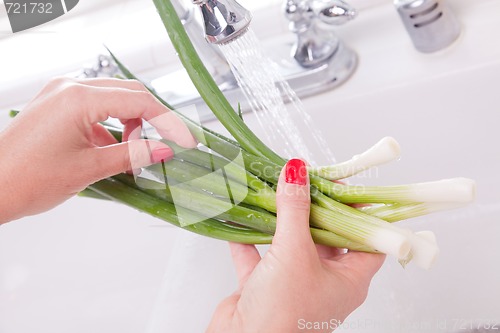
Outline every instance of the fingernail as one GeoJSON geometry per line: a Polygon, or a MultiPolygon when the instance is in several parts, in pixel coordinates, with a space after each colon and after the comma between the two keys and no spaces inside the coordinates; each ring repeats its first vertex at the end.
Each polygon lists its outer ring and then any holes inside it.
{"type": "Polygon", "coordinates": [[[303,186],[307,184],[307,178],[308,174],[305,162],[299,159],[290,159],[286,165],[285,172],[285,178],[286,182],[290,184],[294,184],[303,186]]]}
{"type": "Polygon", "coordinates": [[[151,157],[152,163],[159,163],[163,161],[167,161],[171,160],[174,156],[174,153],[172,149],[168,148],[157,148],[152,151],[151,157]]]}

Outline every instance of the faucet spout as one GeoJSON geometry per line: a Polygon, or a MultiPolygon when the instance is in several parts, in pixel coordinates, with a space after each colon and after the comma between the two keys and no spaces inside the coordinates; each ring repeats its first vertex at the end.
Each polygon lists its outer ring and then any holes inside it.
{"type": "Polygon", "coordinates": [[[252,17],[250,12],[234,0],[193,0],[194,4],[199,5],[202,13],[205,32],[205,37],[208,42],[214,44],[226,44],[237,38],[246,32],[251,21],[252,17]]]}
{"type": "Polygon", "coordinates": [[[217,83],[232,86],[237,85],[228,63],[225,57],[220,50],[217,45],[212,45],[208,43],[204,37],[204,34],[201,22],[196,19],[195,6],[190,2],[194,2],[197,0],[190,0],[189,2],[185,0],[173,0],[172,3],[176,12],[183,24],[185,29],[198,53],[217,83]]]}

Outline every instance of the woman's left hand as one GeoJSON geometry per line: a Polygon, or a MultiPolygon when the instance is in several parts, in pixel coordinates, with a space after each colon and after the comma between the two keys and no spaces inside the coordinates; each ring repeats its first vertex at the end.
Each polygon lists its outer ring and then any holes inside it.
{"type": "Polygon", "coordinates": [[[0,224],[25,216],[43,212],[61,203],[96,181],[134,168],[138,168],[172,158],[173,152],[168,146],[158,141],[142,140],[138,139],[120,143],[99,123],[110,117],[119,118],[125,125],[124,142],[128,139],[133,127],[137,128],[142,123],[142,119],[148,120],[164,138],[171,140],[186,148],[192,148],[198,145],[185,125],[177,116],[164,106],[140,83],[134,80],[102,79],[74,80],[61,78],[50,82],[43,89],[12,122],[4,132],[0,133],[0,209],[0,224]]]}

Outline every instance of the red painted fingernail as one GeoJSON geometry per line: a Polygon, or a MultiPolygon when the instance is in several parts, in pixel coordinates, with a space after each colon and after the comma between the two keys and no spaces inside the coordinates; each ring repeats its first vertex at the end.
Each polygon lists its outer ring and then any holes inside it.
{"type": "Polygon", "coordinates": [[[299,185],[303,186],[307,184],[307,180],[308,174],[305,162],[299,159],[290,159],[286,165],[285,172],[285,179],[287,183],[299,185]]]}
{"type": "Polygon", "coordinates": [[[151,159],[152,163],[159,163],[163,161],[167,161],[171,160],[174,156],[174,153],[172,149],[168,148],[157,148],[152,151],[151,155],[151,159]]]}

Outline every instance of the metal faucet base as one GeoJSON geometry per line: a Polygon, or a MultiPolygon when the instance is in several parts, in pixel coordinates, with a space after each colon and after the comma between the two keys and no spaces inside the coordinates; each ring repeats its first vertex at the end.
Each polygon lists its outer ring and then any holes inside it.
{"type": "MultiPolygon", "coordinates": [[[[290,53],[291,48],[295,40],[292,35],[288,40],[284,41],[282,36],[278,41],[269,40],[268,44],[273,46],[265,49],[273,51],[267,53],[277,65],[281,74],[300,99],[334,89],[349,79],[356,69],[358,62],[357,55],[342,42],[334,54],[323,65],[313,68],[305,68],[299,65],[290,53]]],[[[170,104],[178,109],[195,105],[200,121],[214,120],[214,116],[201,98],[184,70],[180,70],[151,81],[151,86],[170,104]]],[[[243,113],[251,111],[251,107],[234,79],[218,86],[236,110],[239,103],[243,113]]],[[[285,96],[284,101],[289,102],[285,96]]]]}
{"type": "Polygon", "coordinates": [[[345,45],[342,41],[339,41],[338,47],[331,57],[320,66],[309,68],[301,67],[290,52],[295,41],[293,37],[288,40],[283,42],[283,36],[280,39],[275,41],[268,41],[272,47],[265,48],[273,51],[269,55],[278,66],[281,74],[300,98],[311,96],[333,89],[339,86],[350,78],[356,70],[358,62],[358,58],[356,53],[345,45]]]}

